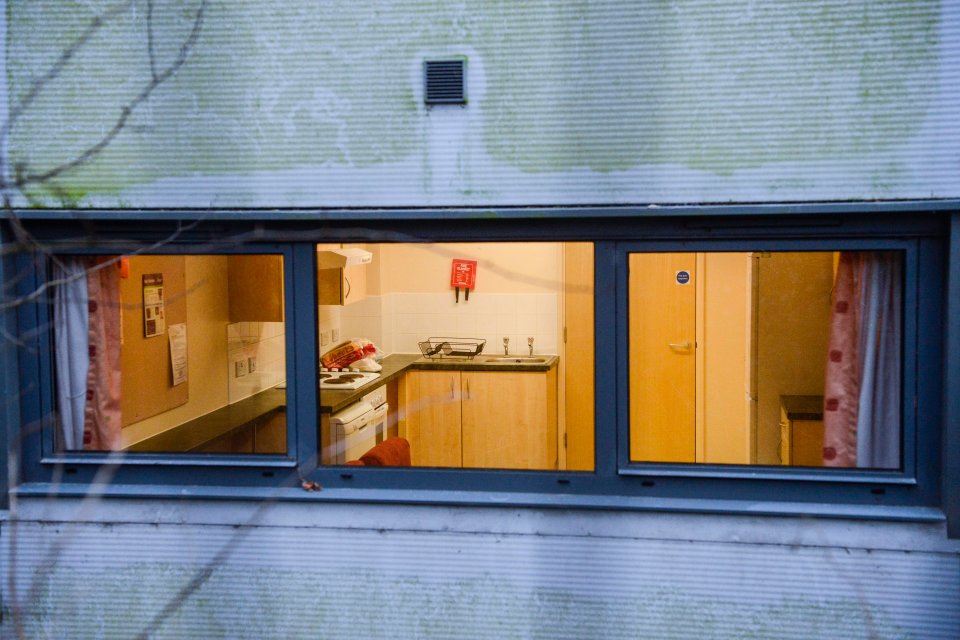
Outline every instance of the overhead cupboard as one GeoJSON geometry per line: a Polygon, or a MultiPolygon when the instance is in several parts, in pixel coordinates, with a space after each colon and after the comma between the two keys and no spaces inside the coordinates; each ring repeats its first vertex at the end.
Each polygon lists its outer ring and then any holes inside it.
{"type": "MultiPolygon", "coordinates": [[[[946,240],[943,218],[937,215],[818,215],[815,211],[801,220],[776,215],[745,218],[616,219],[603,224],[570,214],[563,224],[542,226],[521,218],[418,227],[420,242],[378,241],[410,230],[413,221],[380,221],[376,232],[299,222],[298,240],[273,242],[217,245],[203,224],[150,252],[184,257],[187,402],[120,428],[120,438],[91,438],[83,404],[65,400],[125,391],[71,376],[62,349],[85,355],[99,338],[66,332],[65,314],[96,307],[95,265],[119,256],[140,259],[124,224],[106,225],[79,251],[57,227],[31,226],[56,259],[34,256],[19,291],[58,281],[58,266],[75,259],[79,286],[69,295],[61,283],[50,287],[50,298],[18,308],[22,328],[51,327],[33,337],[35,382],[22,397],[22,415],[45,425],[39,435],[25,434],[25,478],[39,481],[65,460],[72,466],[71,480],[87,480],[112,449],[126,450],[121,476],[149,468],[149,477],[176,484],[199,468],[234,483],[271,484],[284,468],[329,487],[386,487],[401,485],[440,489],[454,486],[475,491],[540,491],[569,484],[585,494],[711,497],[734,489],[742,497],[923,505],[937,502],[938,466],[932,464],[941,439],[946,240]],[[324,386],[319,369],[323,335],[372,338],[381,367],[419,356],[416,344],[432,335],[458,335],[487,341],[481,356],[534,353],[557,360],[545,370],[485,370],[479,363],[440,370],[410,364],[364,378],[355,391],[324,386]],[[344,473],[321,453],[330,440],[323,421],[380,386],[387,388],[385,435],[410,442],[412,467],[344,473]],[[269,443],[233,449],[228,444],[179,446],[172,435],[266,400],[267,392],[286,420],[271,423],[269,443]],[[352,266],[324,266],[325,252],[362,243],[363,297],[350,304],[325,299],[321,271],[352,266]],[[455,296],[450,283],[451,260],[476,263],[476,280],[469,297],[455,296]],[[813,420],[783,423],[797,397],[820,406],[813,420]],[[166,433],[163,448],[141,445],[166,433]]],[[[165,348],[153,366],[173,386],[168,336],[151,337],[165,348]]],[[[140,312],[142,299],[124,300],[122,313],[140,312]]],[[[265,221],[261,238],[270,238],[271,223],[265,221]]],[[[105,339],[104,349],[128,348],[105,339]]]]}

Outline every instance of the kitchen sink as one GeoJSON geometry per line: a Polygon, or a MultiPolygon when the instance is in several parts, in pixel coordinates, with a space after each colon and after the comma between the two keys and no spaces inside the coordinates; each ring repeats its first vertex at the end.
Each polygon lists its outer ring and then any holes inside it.
{"type": "Polygon", "coordinates": [[[482,357],[482,362],[495,363],[535,364],[542,364],[547,362],[547,359],[543,357],[529,356],[497,356],[493,357],[482,357]]]}

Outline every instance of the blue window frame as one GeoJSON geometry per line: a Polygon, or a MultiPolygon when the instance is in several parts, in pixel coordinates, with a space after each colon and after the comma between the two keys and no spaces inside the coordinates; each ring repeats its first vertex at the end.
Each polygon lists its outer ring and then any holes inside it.
{"type": "Polygon", "coordinates": [[[959,350],[956,326],[943,321],[958,310],[958,218],[928,211],[939,207],[900,204],[872,207],[865,205],[694,208],[650,211],[640,209],[502,210],[495,217],[473,211],[378,211],[318,212],[306,221],[303,215],[279,212],[146,213],[146,221],[131,222],[125,212],[98,212],[93,226],[70,221],[66,213],[22,212],[24,226],[51,252],[121,253],[158,243],[155,253],[282,253],[288,266],[284,275],[287,328],[288,416],[288,455],[263,457],[141,454],[118,457],[107,454],[57,454],[52,446],[52,373],[45,296],[34,296],[49,278],[45,252],[28,250],[4,257],[4,280],[21,302],[16,307],[16,330],[24,344],[18,350],[18,389],[6,389],[19,395],[20,492],[82,493],[105,467],[112,482],[106,492],[143,496],[181,492],[186,484],[198,495],[227,496],[281,495],[290,499],[466,503],[719,512],[836,514],[869,517],[937,520],[945,508],[955,529],[957,459],[941,452],[945,445],[956,447],[957,427],[943,416],[956,417],[957,358],[945,361],[959,350]],[[384,242],[413,239],[426,242],[530,240],[595,242],[595,352],[614,365],[598,367],[595,373],[595,472],[434,469],[363,469],[318,466],[317,316],[315,247],[316,242],[384,242]],[[841,250],[898,250],[905,256],[905,312],[903,432],[903,467],[898,471],[826,470],[630,463],[627,454],[626,255],[635,251],[841,250]],[[184,228],[177,218],[198,219],[184,228]],[[303,491],[321,485],[325,491],[303,491]]]}

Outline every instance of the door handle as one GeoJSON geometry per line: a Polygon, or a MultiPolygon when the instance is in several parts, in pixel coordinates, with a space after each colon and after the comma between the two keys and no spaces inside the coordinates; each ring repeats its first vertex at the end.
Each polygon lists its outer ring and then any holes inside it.
{"type": "Polygon", "coordinates": [[[669,347],[675,349],[691,349],[691,342],[683,342],[681,343],[669,343],[669,347]]]}

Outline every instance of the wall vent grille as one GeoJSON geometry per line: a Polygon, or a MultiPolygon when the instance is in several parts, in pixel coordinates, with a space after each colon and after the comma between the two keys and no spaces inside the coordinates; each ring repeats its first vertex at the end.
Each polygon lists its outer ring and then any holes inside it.
{"type": "Polygon", "coordinates": [[[464,76],[464,60],[426,60],[424,64],[424,102],[428,105],[440,105],[445,104],[462,105],[466,103],[464,76]]]}

